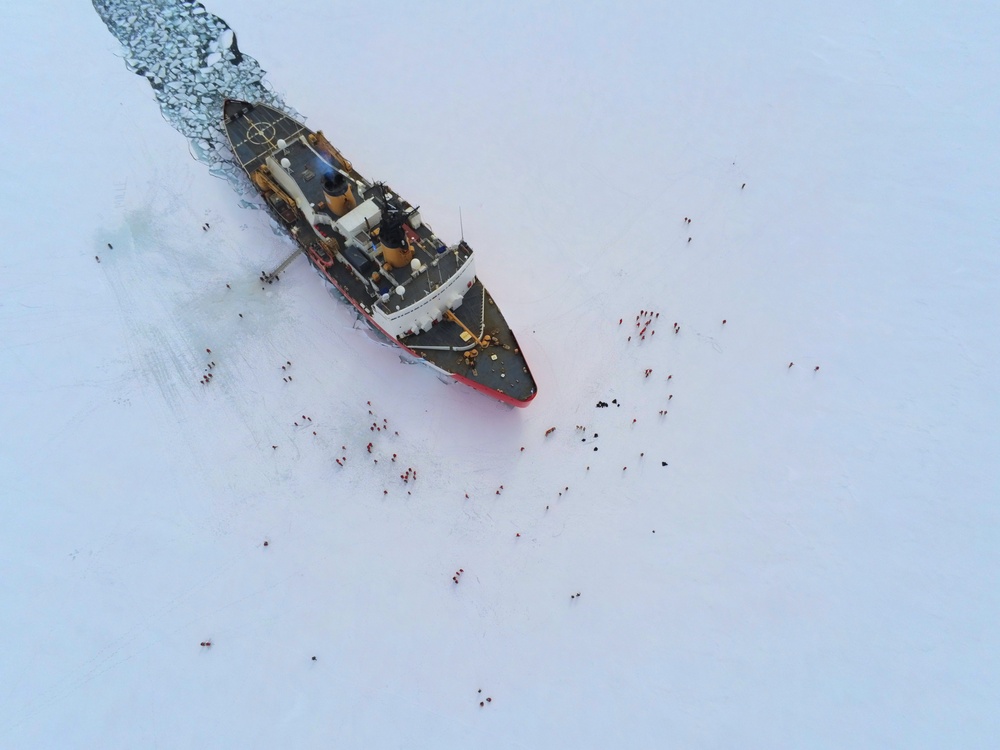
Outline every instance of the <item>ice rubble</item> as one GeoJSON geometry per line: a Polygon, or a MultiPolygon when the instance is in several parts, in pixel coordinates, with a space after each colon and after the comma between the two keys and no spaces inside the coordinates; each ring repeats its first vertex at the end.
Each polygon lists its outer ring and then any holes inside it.
{"type": "Polygon", "coordinates": [[[226,97],[265,102],[297,116],[270,87],[264,79],[265,74],[255,59],[240,52],[234,33],[224,21],[208,12],[201,3],[189,0],[93,0],[94,7],[110,31],[122,43],[127,69],[147,78],[154,90],[164,118],[189,140],[190,150],[196,159],[208,165],[212,174],[227,179],[241,195],[251,190],[241,170],[234,162],[220,122],[223,103],[226,97]]]}

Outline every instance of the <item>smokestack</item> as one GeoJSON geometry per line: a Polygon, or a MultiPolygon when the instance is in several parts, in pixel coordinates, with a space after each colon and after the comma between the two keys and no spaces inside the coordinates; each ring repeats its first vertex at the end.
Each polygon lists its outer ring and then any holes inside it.
{"type": "Polygon", "coordinates": [[[379,233],[379,247],[385,261],[393,268],[402,268],[408,266],[413,258],[414,252],[407,242],[403,226],[403,216],[397,212],[392,212],[383,217],[379,233]]]}
{"type": "Polygon", "coordinates": [[[356,206],[356,202],[347,180],[340,171],[327,173],[323,179],[323,191],[327,206],[331,212],[338,218],[346,214],[356,206]]]}

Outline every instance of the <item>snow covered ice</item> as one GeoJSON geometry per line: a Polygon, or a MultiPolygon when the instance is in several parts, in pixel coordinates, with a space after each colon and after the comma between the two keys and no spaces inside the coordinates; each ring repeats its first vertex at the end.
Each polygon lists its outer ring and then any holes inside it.
{"type": "Polygon", "coordinates": [[[950,5],[607,6],[513,4],[486,6],[237,2],[56,4],[47,0],[18,9],[0,32],[11,66],[3,86],[5,252],[0,280],[0,565],[0,747],[550,747],[993,747],[1000,693],[998,321],[998,12],[950,5]],[[481,272],[518,335],[540,387],[528,409],[511,411],[381,347],[302,262],[262,290],[257,277],[291,250],[263,211],[247,211],[226,155],[210,105],[230,92],[298,109],[368,175],[389,180],[449,240],[459,237],[459,208],[481,272]]]}

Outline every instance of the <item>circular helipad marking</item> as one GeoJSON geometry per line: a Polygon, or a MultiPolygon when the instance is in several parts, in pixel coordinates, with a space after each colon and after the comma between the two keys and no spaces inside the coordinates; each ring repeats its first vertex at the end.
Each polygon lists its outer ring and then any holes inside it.
{"type": "Polygon", "coordinates": [[[266,123],[253,123],[247,129],[247,140],[256,145],[265,145],[270,143],[276,134],[273,124],[265,122],[266,123]]]}

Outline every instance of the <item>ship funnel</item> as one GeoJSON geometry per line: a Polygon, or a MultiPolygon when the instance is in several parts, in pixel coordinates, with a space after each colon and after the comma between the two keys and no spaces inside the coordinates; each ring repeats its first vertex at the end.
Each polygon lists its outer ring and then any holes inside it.
{"type": "Polygon", "coordinates": [[[413,259],[414,251],[407,241],[403,227],[403,217],[397,212],[387,214],[383,219],[379,232],[379,249],[383,256],[384,262],[393,268],[399,269],[408,266],[413,259]]]}
{"type": "Polygon", "coordinates": [[[356,207],[356,201],[345,176],[340,171],[327,173],[323,180],[323,191],[327,206],[335,216],[341,217],[356,207]]]}

